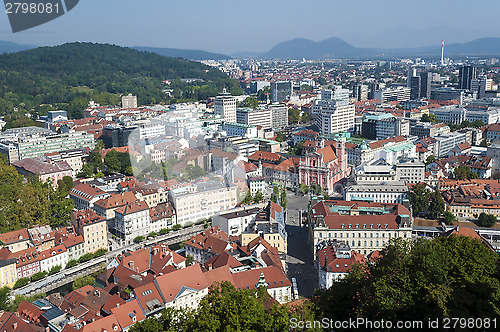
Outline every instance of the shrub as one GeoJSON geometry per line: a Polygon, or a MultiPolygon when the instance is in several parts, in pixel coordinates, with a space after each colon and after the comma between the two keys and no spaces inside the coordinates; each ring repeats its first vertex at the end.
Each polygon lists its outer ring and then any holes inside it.
{"type": "Polygon", "coordinates": [[[49,271],[48,275],[51,275],[59,272],[62,268],[62,266],[58,265],[57,266],[53,266],[49,271]]]}
{"type": "Polygon", "coordinates": [[[159,233],[157,233],[153,231],[154,232],[150,232],[148,235],[148,237],[153,237],[153,238],[159,235],[157,234],[159,233]]]}
{"type": "Polygon", "coordinates": [[[176,231],[181,229],[183,227],[179,224],[175,224],[173,227],[173,230],[176,231]]]}
{"type": "Polygon", "coordinates": [[[107,249],[103,248],[98,249],[95,253],[93,253],[94,258],[100,257],[104,255],[105,253],[106,255],[107,249]]]}
{"type": "Polygon", "coordinates": [[[169,233],[171,230],[170,228],[162,228],[164,229],[160,229],[159,233],[161,234],[159,235],[164,235],[169,233]]]}
{"type": "Polygon", "coordinates": [[[93,257],[94,259],[94,255],[90,253],[87,253],[83,255],[79,258],[79,263],[87,262],[88,261],[92,259],[93,257]]]}
{"type": "Polygon", "coordinates": [[[31,280],[32,282],[37,281],[44,278],[47,274],[47,272],[45,271],[41,271],[39,272],[38,272],[33,275],[32,274],[31,280]]]}
{"type": "Polygon", "coordinates": [[[145,238],[144,236],[136,236],[138,237],[134,238],[133,242],[135,243],[139,243],[143,241],[145,238]]]}
{"type": "Polygon", "coordinates": [[[94,285],[95,281],[95,278],[91,276],[83,276],[85,277],[77,278],[75,279],[72,286],[73,290],[75,290],[87,285],[94,285]]]}
{"type": "Polygon", "coordinates": [[[17,280],[13,287],[13,289],[17,289],[18,288],[23,287],[29,283],[30,279],[28,278],[21,278],[17,280]]]}
{"type": "Polygon", "coordinates": [[[72,259],[71,260],[70,259],[66,265],[66,269],[69,268],[73,267],[79,264],[78,260],[72,259]]]}

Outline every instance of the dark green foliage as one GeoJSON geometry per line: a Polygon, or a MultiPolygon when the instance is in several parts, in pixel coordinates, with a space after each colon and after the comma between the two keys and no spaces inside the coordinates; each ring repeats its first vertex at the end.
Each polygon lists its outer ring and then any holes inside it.
{"type": "Polygon", "coordinates": [[[79,264],[78,260],[72,259],[67,262],[69,263],[67,263],[65,268],[67,269],[75,266],[79,264]]]}
{"type": "Polygon", "coordinates": [[[434,155],[431,155],[426,159],[425,164],[426,166],[434,162],[436,159],[434,155]]]}
{"type": "Polygon", "coordinates": [[[301,119],[300,113],[302,112],[298,109],[293,108],[289,108],[288,111],[288,122],[291,124],[295,123],[299,123],[301,119]]]}
{"type": "Polygon", "coordinates": [[[287,139],[286,135],[282,132],[278,132],[276,135],[276,141],[278,142],[282,142],[286,140],[287,139]]]}
{"type": "Polygon", "coordinates": [[[478,225],[481,227],[492,227],[496,224],[497,220],[497,217],[493,215],[487,214],[483,212],[479,215],[478,221],[478,225]]]}
{"type": "Polygon", "coordinates": [[[157,234],[159,233],[154,232],[150,232],[148,235],[148,237],[152,237],[153,238],[159,235],[157,234]]]}
{"type": "Polygon", "coordinates": [[[84,255],[80,256],[79,260],[78,258],[79,263],[83,263],[88,261],[94,258],[94,255],[91,253],[85,253],[84,255]]]}
{"type": "Polygon", "coordinates": [[[48,273],[45,271],[42,271],[38,272],[31,276],[31,281],[34,282],[32,281],[37,281],[45,277],[48,273]]]}
{"type": "Polygon", "coordinates": [[[436,219],[441,217],[445,211],[445,203],[439,190],[435,190],[434,192],[429,195],[429,203],[428,212],[431,217],[432,218],[436,219]]]}
{"type": "Polygon", "coordinates": [[[457,221],[457,220],[453,213],[447,211],[445,212],[444,213],[443,220],[446,225],[453,225],[453,223],[457,221]]]}
{"type": "Polygon", "coordinates": [[[245,205],[249,204],[253,202],[253,198],[251,193],[250,190],[248,190],[246,195],[242,202],[242,204],[246,204],[245,205]]]}
{"type": "Polygon", "coordinates": [[[257,191],[253,199],[254,203],[258,203],[264,200],[264,197],[261,191],[259,191],[261,190],[257,191]]]}
{"type": "Polygon", "coordinates": [[[292,309],[287,306],[270,305],[270,297],[264,288],[249,290],[238,290],[230,283],[226,281],[220,284],[216,283],[210,287],[209,294],[202,299],[197,310],[166,308],[158,319],[151,317],[142,322],[136,324],[131,328],[130,332],[163,331],[241,331],[290,331],[290,318],[313,320],[314,316],[310,302],[306,300],[304,305],[292,309]]]}
{"type": "Polygon", "coordinates": [[[103,248],[98,249],[95,253],[94,251],[93,256],[95,258],[100,257],[106,254],[107,253],[107,249],[103,248]]]}
{"type": "Polygon", "coordinates": [[[131,168],[131,164],[130,157],[129,153],[119,152],[113,149],[107,153],[104,159],[104,166],[105,164],[107,174],[116,173],[121,173],[129,176],[133,175],[131,168]]]}
{"type": "Polygon", "coordinates": [[[174,231],[180,230],[182,227],[180,224],[174,224],[176,225],[172,225],[174,226],[172,227],[174,231]]]}
{"type": "Polygon", "coordinates": [[[56,265],[58,266],[53,266],[49,271],[48,275],[51,275],[59,272],[62,268],[60,265],[56,265]]]}
{"type": "Polygon", "coordinates": [[[32,110],[33,116],[44,115],[50,108],[39,105],[46,104],[54,108],[67,110],[70,118],[79,118],[83,116],[82,110],[86,108],[90,99],[105,105],[117,105],[121,94],[131,93],[138,96],[139,105],[174,101],[162,91],[166,88],[173,88],[176,102],[203,100],[216,95],[225,87],[233,94],[242,94],[237,81],[229,78],[217,69],[199,63],[176,58],[170,58],[117,46],[87,43],[71,43],[54,47],[44,47],[17,53],[0,55],[0,92],[0,115],[9,114],[16,106],[21,110],[32,110]],[[199,78],[202,80],[188,83],[181,81],[180,78],[199,78]],[[165,86],[162,80],[171,80],[170,86],[165,86]]]}
{"type": "Polygon", "coordinates": [[[254,97],[247,97],[241,104],[240,106],[242,107],[246,107],[254,109],[258,107],[258,99],[254,97]]]}
{"type": "Polygon", "coordinates": [[[426,189],[426,185],[422,183],[418,183],[420,184],[415,185],[410,192],[409,197],[413,212],[413,215],[417,216],[420,213],[425,213],[428,211],[429,203],[429,193],[426,189]]]}
{"type": "Polygon", "coordinates": [[[190,264],[193,263],[194,260],[192,255],[188,255],[186,256],[186,260],[185,262],[186,266],[192,265],[190,264]]]}
{"type": "Polygon", "coordinates": [[[400,321],[421,320],[425,321],[429,318],[456,317],[499,317],[500,289],[498,255],[476,239],[463,236],[438,237],[432,241],[424,239],[410,240],[397,239],[381,252],[381,257],[371,264],[363,268],[359,266],[344,279],[335,282],[329,290],[319,292],[315,298],[317,309],[316,316],[338,320],[361,317],[369,319],[400,321]]]}
{"type": "Polygon", "coordinates": [[[473,172],[469,166],[461,165],[457,167],[456,167],[454,171],[454,175],[455,179],[460,180],[473,179],[477,179],[478,177],[477,173],[473,172]]]}
{"type": "Polygon", "coordinates": [[[26,285],[30,282],[30,278],[18,278],[13,287],[13,289],[21,288],[22,287],[26,285]]]}
{"type": "Polygon", "coordinates": [[[171,230],[170,228],[164,228],[159,230],[160,235],[164,235],[169,233],[171,230]]]}
{"type": "Polygon", "coordinates": [[[24,301],[33,302],[39,299],[47,297],[45,293],[40,293],[42,294],[37,294],[29,297],[21,295],[16,295],[12,301],[11,300],[6,310],[13,312],[17,311],[18,308],[20,304],[24,301]]]}
{"type": "Polygon", "coordinates": [[[87,285],[91,285],[93,286],[95,282],[95,278],[91,276],[83,276],[85,277],[76,278],[73,283],[72,286],[73,290],[75,290],[87,285]]]}
{"type": "Polygon", "coordinates": [[[144,239],[145,241],[145,237],[143,236],[138,236],[134,238],[133,241],[135,243],[139,243],[143,241],[144,239]]]}

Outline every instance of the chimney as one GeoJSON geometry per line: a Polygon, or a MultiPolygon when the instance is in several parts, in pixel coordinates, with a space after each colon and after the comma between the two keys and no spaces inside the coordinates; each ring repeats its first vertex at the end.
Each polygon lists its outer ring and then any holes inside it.
{"type": "Polygon", "coordinates": [[[134,270],[134,261],[130,261],[129,263],[129,267],[133,270],[134,270]]]}
{"type": "Polygon", "coordinates": [[[117,303],[116,306],[118,309],[120,307],[120,303],[117,303]]]}

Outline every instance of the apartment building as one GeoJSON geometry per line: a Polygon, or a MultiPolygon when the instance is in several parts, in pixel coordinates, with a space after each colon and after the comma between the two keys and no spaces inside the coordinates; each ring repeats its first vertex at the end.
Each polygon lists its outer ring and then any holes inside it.
{"type": "Polygon", "coordinates": [[[150,216],[149,207],[145,201],[135,201],[115,210],[115,219],[114,228],[117,233],[125,244],[131,244],[136,237],[141,236],[146,237],[150,231],[150,216]]]}
{"type": "Polygon", "coordinates": [[[108,249],[107,226],[105,218],[98,215],[93,210],[83,210],[79,211],[73,211],[71,218],[71,223],[74,227],[78,235],[82,235],[85,242],[85,253],[93,253],[100,249],[108,249]]]}

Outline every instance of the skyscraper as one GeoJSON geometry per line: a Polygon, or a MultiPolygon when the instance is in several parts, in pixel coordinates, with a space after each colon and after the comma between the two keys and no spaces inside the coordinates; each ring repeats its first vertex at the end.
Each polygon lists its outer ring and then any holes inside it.
{"type": "Polygon", "coordinates": [[[476,78],[476,68],[471,65],[465,65],[460,67],[459,72],[459,89],[463,89],[470,90],[471,86],[472,80],[476,78]]]}
{"type": "Polygon", "coordinates": [[[321,99],[316,101],[313,112],[317,114],[316,121],[321,133],[324,135],[328,134],[344,132],[353,132],[354,128],[354,123],[355,109],[354,105],[349,103],[349,89],[344,89],[340,86],[335,86],[335,91],[327,90],[321,91],[321,99]]]}
{"type": "Polygon", "coordinates": [[[431,80],[432,74],[428,72],[421,72],[420,74],[419,72],[420,80],[420,98],[423,98],[430,99],[431,93],[431,80]]]}
{"type": "Polygon", "coordinates": [[[414,76],[410,78],[410,90],[411,88],[410,95],[410,99],[413,100],[417,100],[420,98],[421,90],[421,77],[419,76],[414,76]]]}
{"type": "Polygon", "coordinates": [[[236,123],[236,98],[229,93],[226,92],[226,89],[224,89],[222,94],[221,94],[214,99],[214,110],[215,114],[219,114],[223,117],[224,121],[229,122],[236,123]]]}
{"type": "Polygon", "coordinates": [[[276,82],[271,83],[272,98],[272,103],[278,102],[282,102],[283,100],[290,99],[292,95],[293,91],[293,86],[291,81],[280,81],[276,82]]]}
{"type": "Polygon", "coordinates": [[[408,71],[407,78],[407,87],[411,87],[411,78],[417,76],[416,69],[417,68],[411,67],[410,67],[408,71]]]}

